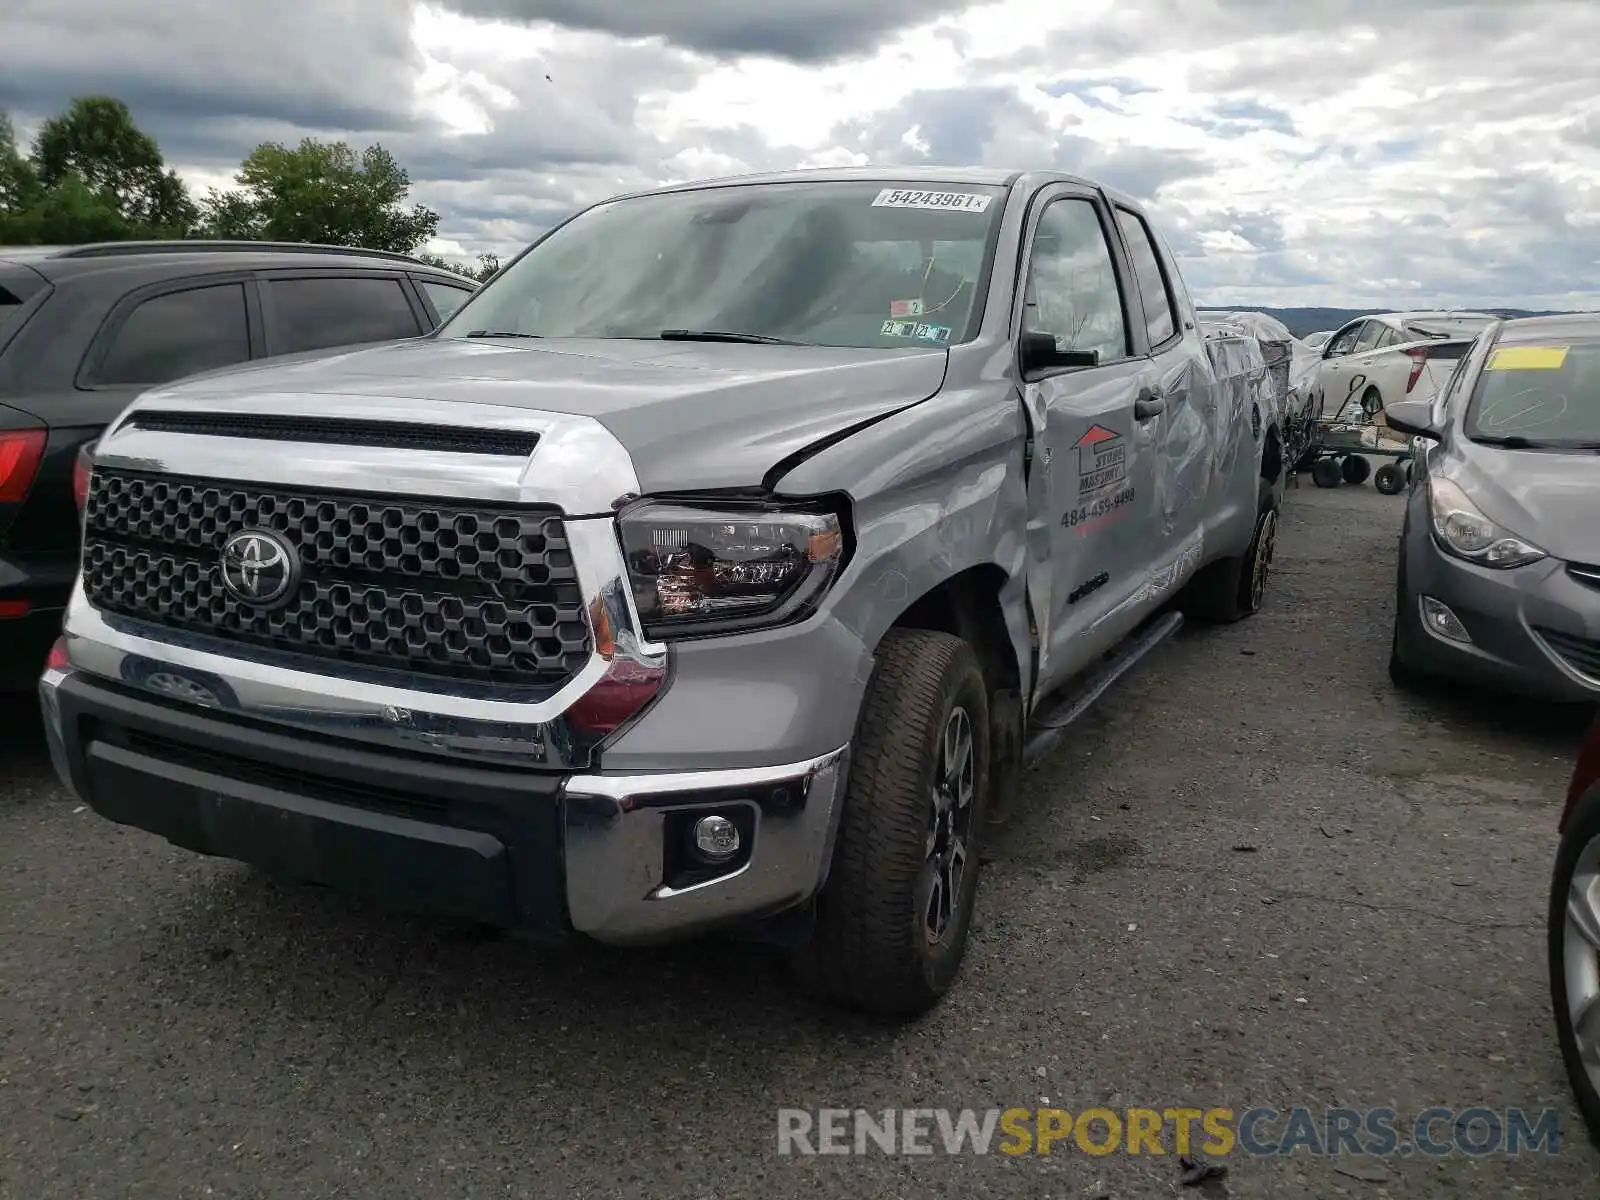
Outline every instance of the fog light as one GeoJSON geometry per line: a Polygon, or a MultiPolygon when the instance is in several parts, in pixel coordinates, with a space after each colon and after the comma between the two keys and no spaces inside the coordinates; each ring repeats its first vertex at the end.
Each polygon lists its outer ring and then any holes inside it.
{"type": "Polygon", "coordinates": [[[704,860],[715,863],[725,861],[737,853],[741,844],[741,837],[735,824],[725,816],[711,815],[699,819],[694,826],[694,840],[697,851],[704,860]]]}
{"type": "Polygon", "coordinates": [[[1445,639],[1470,644],[1472,640],[1464,625],[1447,605],[1431,597],[1423,596],[1421,600],[1421,611],[1424,624],[1436,635],[1445,639]]]}

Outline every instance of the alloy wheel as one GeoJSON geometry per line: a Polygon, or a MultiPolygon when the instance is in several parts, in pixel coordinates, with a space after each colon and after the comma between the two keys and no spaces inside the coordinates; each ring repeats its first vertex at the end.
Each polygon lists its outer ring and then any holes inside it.
{"type": "Polygon", "coordinates": [[[1261,607],[1270,573],[1275,546],[1278,517],[1276,510],[1272,510],[1265,514],[1257,536],[1252,564],[1250,591],[1250,606],[1252,613],[1261,607]]]}
{"type": "Polygon", "coordinates": [[[1569,1016],[1579,1056],[1593,1086],[1600,1091],[1600,837],[1596,837],[1583,848],[1574,867],[1568,889],[1562,954],[1569,1016]]]}
{"type": "Polygon", "coordinates": [[[975,791],[975,761],[973,727],[966,709],[957,705],[950,714],[941,737],[930,800],[931,812],[925,846],[925,891],[924,928],[930,942],[942,942],[948,934],[961,904],[963,883],[968,873],[975,791]]]}

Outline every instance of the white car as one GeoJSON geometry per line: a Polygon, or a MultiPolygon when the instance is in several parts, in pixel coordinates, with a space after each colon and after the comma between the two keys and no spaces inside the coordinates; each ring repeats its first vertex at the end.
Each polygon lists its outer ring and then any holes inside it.
{"type": "Polygon", "coordinates": [[[1408,398],[1425,399],[1443,378],[1430,369],[1430,365],[1453,366],[1480,331],[1498,318],[1484,313],[1434,311],[1375,314],[1354,319],[1334,333],[1321,348],[1321,358],[1313,390],[1323,420],[1368,421],[1389,403],[1408,398]]]}

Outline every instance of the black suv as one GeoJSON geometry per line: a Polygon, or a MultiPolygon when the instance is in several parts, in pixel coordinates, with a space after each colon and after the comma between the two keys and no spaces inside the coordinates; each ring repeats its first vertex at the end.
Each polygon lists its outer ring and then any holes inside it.
{"type": "Polygon", "coordinates": [[[0,691],[34,687],[79,567],[79,520],[75,496],[79,450],[90,444],[140,391],[184,376],[275,355],[417,336],[430,331],[465,301],[475,287],[471,281],[402,255],[336,247],[195,240],[54,247],[0,247],[0,691]]]}

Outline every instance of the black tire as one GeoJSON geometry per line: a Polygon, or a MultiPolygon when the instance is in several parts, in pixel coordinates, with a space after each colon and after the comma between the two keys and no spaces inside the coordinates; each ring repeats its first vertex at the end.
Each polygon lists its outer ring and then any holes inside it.
{"type": "Polygon", "coordinates": [[[1396,495],[1405,490],[1408,481],[1404,470],[1396,464],[1386,464],[1377,470],[1373,479],[1376,490],[1385,495],[1396,495]]]}
{"type": "Polygon", "coordinates": [[[1181,606],[1186,616],[1209,623],[1230,624],[1254,615],[1262,606],[1273,559],[1279,518],[1279,506],[1276,491],[1263,480],[1260,486],[1257,518],[1252,538],[1243,555],[1220,559],[1204,567],[1188,586],[1181,606]]]}
{"type": "MultiPolygon", "coordinates": [[[[1600,787],[1593,787],[1582,797],[1572,812],[1559,844],[1551,883],[1547,916],[1547,955],[1552,1005],[1560,1051],[1577,1105],[1592,1140],[1600,1145],[1600,1096],[1594,1075],[1587,1069],[1575,1037],[1566,972],[1568,898],[1575,870],[1581,866],[1587,871],[1592,865],[1593,843],[1600,838],[1600,787]]],[[[1569,936],[1583,940],[1576,932],[1569,936]]]]}
{"type": "Polygon", "coordinates": [[[1343,482],[1353,485],[1360,485],[1368,479],[1372,472],[1371,464],[1365,457],[1359,454],[1352,454],[1343,458],[1340,464],[1340,472],[1343,482]]]}
{"type": "Polygon", "coordinates": [[[1318,487],[1328,488],[1337,487],[1342,481],[1342,474],[1339,460],[1324,457],[1317,460],[1313,465],[1311,470],[1313,481],[1318,487]]]}
{"type": "Polygon", "coordinates": [[[941,633],[895,629],[881,643],[852,749],[852,763],[831,870],[818,900],[815,936],[790,959],[799,984],[821,1000],[883,1016],[914,1017],[934,1007],[955,980],[963,958],[980,875],[981,841],[987,817],[991,763],[988,696],[981,668],[966,641],[941,633]],[[945,737],[958,712],[965,713],[970,727],[972,796],[966,808],[965,859],[942,932],[936,936],[930,918],[935,895],[930,838],[937,840],[938,815],[930,797],[937,794],[945,737]]]}

